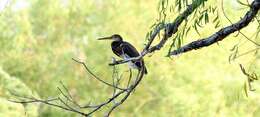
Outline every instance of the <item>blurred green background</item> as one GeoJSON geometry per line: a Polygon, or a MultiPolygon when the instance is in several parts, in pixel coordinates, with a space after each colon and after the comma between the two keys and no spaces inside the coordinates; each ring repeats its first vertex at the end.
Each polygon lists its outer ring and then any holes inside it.
{"type": "MultiPolygon", "coordinates": [[[[157,11],[159,0],[42,0],[1,0],[0,13],[0,117],[76,117],[76,114],[52,107],[35,104],[22,105],[9,102],[6,100],[12,98],[11,92],[27,95],[33,94],[43,98],[51,97],[59,95],[57,88],[60,84],[59,81],[63,81],[69,89],[74,98],[81,103],[86,105],[89,101],[96,103],[106,100],[111,94],[111,89],[96,81],[78,64],[72,61],[71,58],[77,58],[86,62],[91,69],[99,76],[110,82],[111,80],[112,68],[108,66],[112,56],[115,56],[110,49],[110,42],[102,42],[95,40],[99,37],[108,36],[115,33],[121,34],[123,38],[133,44],[140,50],[144,47],[145,41],[145,36],[158,17],[158,11],[157,11]]],[[[112,116],[119,117],[217,117],[260,117],[260,86],[259,81],[252,85],[257,90],[249,93],[249,97],[246,97],[244,90],[244,84],[247,78],[241,73],[238,63],[244,64],[246,68],[260,74],[259,63],[259,54],[255,55],[251,54],[239,58],[231,62],[228,61],[228,57],[231,53],[230,49],[236,44],[244,42],[239,51],[244,52],[254,45],[244,41],[244,37],[233,34],[223,41],[209,47],[187,53],[170,59],[165,57],[170,43],[162,50],[154,53],[151,57],[145,57],[148,73],[135,92],[131,95],[127,101],[113,112],[112,116]]],[[[235,0],[225,0],[225,9],[233,21],[237,21],[245,14],[248,9],[241,9],[235,0]]],[[[200,28],[200,36],[193,30],[189,33],[188,37],[184,39],[184,44],[197,39],[209,36],[220,28],[215,29],[213,24],[208,24],[204,28],[200,28]]],[[[254,22],[241,31],[249,35],[256,31],[257,24],[254,22]]],[[[220,13],[222,26],[230,25],[226,19],[220,13]]],[[[96,116],[102,116],[106,108],[94,115],[96,116]]],[[[211,1],[206,4],[217,4],[217,1],[211,1]]],[[[172,21],[177,16],[172,15],[172,21]]],[[[122,65],[126,69],[126,65],[122,65]]]]}

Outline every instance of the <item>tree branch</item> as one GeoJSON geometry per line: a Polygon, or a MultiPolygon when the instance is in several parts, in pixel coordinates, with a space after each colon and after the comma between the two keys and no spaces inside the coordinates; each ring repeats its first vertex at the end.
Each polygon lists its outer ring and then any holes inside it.
{"type": "Polygon", "coordinates": [[[195,0],[191,3],[193,4],[188,5],[188,6],[185,11],[178,16],[174,21],[174,22],[166,24],[161,24],[163,23],[158,24],[152,32],[148,40],[149,40],[148,44],[144,47],[143,51],[142,51],[140,56],[127,59],[123,60],[115,61],[109,64],[110,65],[116,65],[121,64],[134,60],[138,60],[144,57],[146,54],[151,53],[157,50],[159,50],[164,46],[168,39],[169,38],[177,32],[179,27],[183,21],[187,19],[193,12],[207,0],[195,0]],[[164,28],[164,32],[165,32],[162,39],[159,43],[154,46],[150,47],[152,44],[156,36],[158,36],[161,30],[163,30],[164,28]]]}
{"type": "Polygon", "coordinates": [[[178,49],[171,52],[170,53],[168,56],[176,55],[187,52],[192,50],[199,49],[203,47],[209,46],[217,42],[222,40],[232,33],[233,33],[236,31],[238,31],[245,27],[251,22],[258,12],[258,11],[260,7],[260,2],[259,0],[254,0],[250,6],[250,9],[241,20],[236,23],[221,29],[219,31],[207,38],[202,39],[200,40],[194,41],[178,49]]]}
{"type": "MultiPolygon", "coordinates": [[[[108,111],[105,115],[105,117],[108,117],[112,112],[114,110],[120,105],[124,103],[126,100],[139,84],[143,78],[144,74],[144,68],[143,64],[140,70],[135,78],[135,82],[130,83],[130,81],[128,81],[128,83],[125,88],[119,88],[118,85],[121,78],[113,77],[113,80],[116,80],[116,82],[112,84],[108,83],[104,81],[100,78],[95,75],[87,66],[84,62],[79,61],[75,59],[73,59],[74,61],[83,65],[87,72],[91,74],[94,78],[103,83],[113,88],[113,95],[105,101],[99,104],[93,105],[88,104],[84,106],[81,106],[74,100],[69,92],[67,87],[61,82],[62,87],[65,91],[64,93],[61,88],[58,87],[58,91],[60,92],[61,96],[56,97],[51,99],[40,99],[32,97],[22,96],[12,93],[14,96],[20,98],[17,100],[8,100],[15,103],[27,104],[30,103],[41,103],[52,106],[69,111],[79,114],[83,116],[88,117],[92,115],[92,114],[106,106],[111,105],[113,106],[108,109],[108,111]],[[87,109],[91,110],[87,113],[83,111],[80,111],[83,109],[87,109]],[[116,101],[119,100],[118,102],[116,101]]],[[[132,76],[132,72],[130,72],[129,78],[130,80],[132,76]]],[[[115,72],[116,71],[112,72],[115,73],[115,72]]],[[[118,76],[121,77],[123,76],[118,76]]]]}

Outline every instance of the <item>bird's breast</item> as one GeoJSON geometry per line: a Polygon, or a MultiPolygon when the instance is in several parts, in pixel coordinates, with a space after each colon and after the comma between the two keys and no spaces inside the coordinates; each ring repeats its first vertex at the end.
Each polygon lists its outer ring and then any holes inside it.
{"type": "Polygon", "coordinates": [[[112,42],[111,46],[113,53],[120,57],[121,57],[123,52],[122,50],[123,48],[119,45],[122,43],[118,42],[112,42]]]}

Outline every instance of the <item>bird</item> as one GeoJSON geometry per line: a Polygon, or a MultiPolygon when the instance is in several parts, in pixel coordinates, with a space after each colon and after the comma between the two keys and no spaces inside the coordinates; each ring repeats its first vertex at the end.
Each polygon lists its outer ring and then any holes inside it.
{"type": "MultiPolygon", "coordinates": [[[[112,36],[106,37],[98,38],[98,40],[113,40],[111,44],[111,47],[114,54],[123,59],[128,59],[133,57],[137,57],[140,56],[139,52],[137,50],[133,45],[128,42],[124,41],[122,37],[118,34],[113,34],[112,36]]],[[[138,60],[133,60],[128,62],[129,67],[134,69],[138,69],[140,71],[142,66],[140,65],[143,65],[144,67],[144,73],[147,74],[147,69],[146,69],[143,58],[142,58],[138,60]]]]}

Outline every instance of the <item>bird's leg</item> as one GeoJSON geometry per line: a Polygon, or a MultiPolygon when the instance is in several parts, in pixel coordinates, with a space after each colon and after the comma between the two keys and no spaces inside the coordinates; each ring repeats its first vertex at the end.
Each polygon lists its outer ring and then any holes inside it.
{"type": "Polygon", "coordinates": [[[113,56],[112,59],[112,63],[116,63],[116,60],[113,56]]]}
{"type": "Polygon", "coordinates": [[[113,56],[112,58],[112,62],[107,65],[112,66],[113,66],[119,63],[118,62],[113,56]]]}
{"type": "Polygon", "coordinates": [[[129,73],[130,71],[129,76],[127,85],[127,89],[128,88],[132,78],[132,71],[129,67],[129,73]]]}

